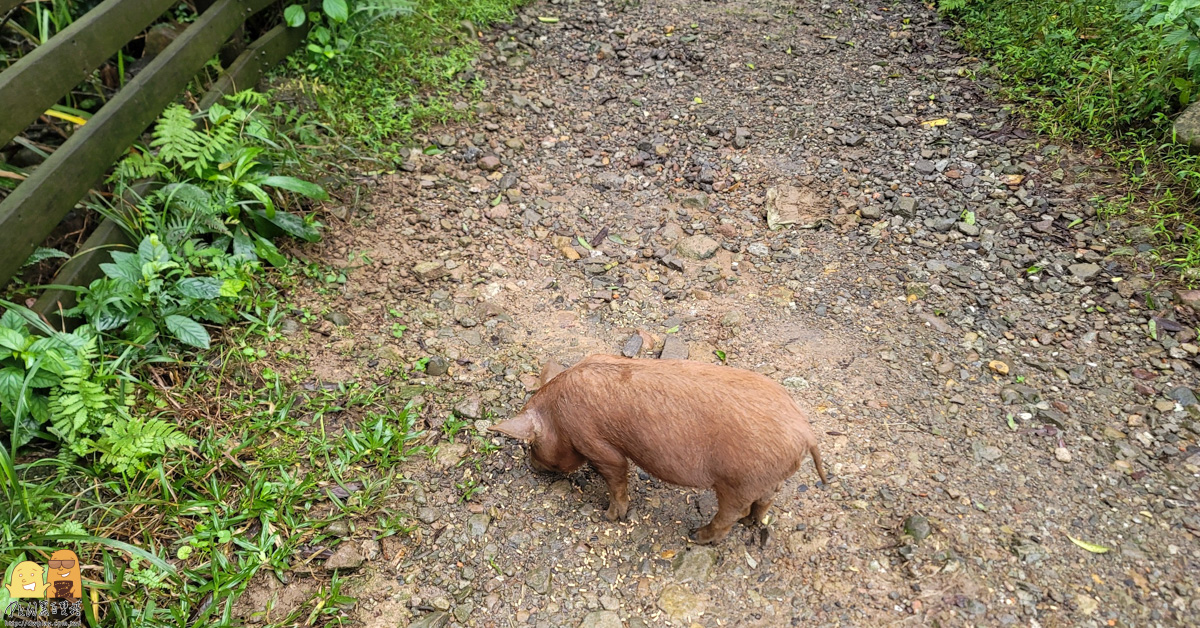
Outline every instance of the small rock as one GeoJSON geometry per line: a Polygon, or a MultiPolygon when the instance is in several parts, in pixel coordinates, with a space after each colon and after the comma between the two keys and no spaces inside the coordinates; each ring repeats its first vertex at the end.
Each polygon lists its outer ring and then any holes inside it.
{"type": "Polygon", "coordinates": [[[694,195],[688,196],[680,200],[680,204],[684,209],[695,210],[705,209],[710,205],[710,200],[707,194],[698,194],[694,195]]]}
{"type": "Polygon", "coordinates": [[[441,611],[434,611],[409,624],[409,628],[445,628],[448,624],[450,620],[450,616],[447,612],[441,611]]]}
{"type": "Polygon", "coordinates": [[[685,257],[693,259],[702,260],[711,258],[721,246],[714,239],[702,234],[697,234],[684,239],[680,241],[677,247],[678,252],[685,257]]]}
{"type": "Polygon", "coordinates": [[[549,590],[552,578],[550,568],[543,566],[532,571],[527,574],[525,580],[526,585],[539,594],[546,594],[549,590]]]}
{"type": "Polygon", "coordinates": [[[1200,290],[1183,290],[1175,292],[1175,296],[1177,301],[1184,305],[1200,311],[1200,290]]]}
{"type": "Polygon", "coordinates": [[[1072,456],[1070,452],[1067,448],[1063,447],[1057,447],[1055,450],[1055,457],[1059,462],[1068,463],[1072,462],[1072,456]]]}
{"type": "Polygon", "coordinates": [[[720,322],[722,326],[729,327],[736,327],[740,325],[743,319],[742,313],[738,310],[729,310],[722,318],[720,322]]]}
{"type": "Polygon", "coordinates": [[[677,335],[668,335],[664,343],[663,349],[660,354],[660,359],[686,360],[689,356],[689,349],[687,344],[677,335]]]}
{"type": "Polygon", "coordinates": [[[331,570],[338,569],[353,569],[359,567],[365,560],[365,556],[363,556],[357,542],[349,541],[340,543],[330,557],[325,561],[324,565],[325,569],[331,570]]]}
{"type": "Polygon", "coordinates": [[[674,620],[696,619],[705,611],[705,603],[703,599],[689,591],[684,586],[675,584],[665,587],[662,592],[657,603],[658,607],[674,620]]]}
{"type": "Polygon", "coordinates": [[[709,580],[718,557],[717,551],[711,547],[695,547],[678,556],[675,560],[673,566],[676,581],[681,583],[694,582],[705,582],[709,580]]]}
{"type": "Polygon", "coordinates": [[[434,261],[427,261],[416,264],[413,268],[413,272],[421,281],[431,281],[439,278],[447,274],[448,270],[442,262],[434,261]]]}
{"type": "Polygon", "coordinates": [[[348,326],[352,323],[347,315],[338,311],[332,311],[326,314],[325,314],[323,318],[338,327],[343,327],[348,326]]]}
{"type": "Polygon", "coordinates": [[[1008,375],[1010,371],[1009,365],[1003,361],[997,360],[991,360],[988,365],[991,370],[1001,375],[1008,375]]]}
{"type": "Polygon", "coordinates": [[[1002,457],[1003,453],[1000,449],[994,446],[985,446],[980,448],[977,452],[978,457],[983,460],[990,462],[994,462],[1002,457]]]}
{"type": "Polygon", "coordinates": [[[1192,390],[1186,387],[1177,387],[1167,392],[1166,396],[1185,407],[1198,404],[1197,398],[1192,390]]]}
{"type": "Polygon", "coordinates": [[[486,155],[479,160],[478,163],[479,168],[489,172],[498,170],[501,166],[500,159],[494,155],[486,155]]]}
{"type": "Polygon", "coordinates": [[[432,376],[440,376],[444,375],[448,372],[449,364],[447,360],[441,356],[433,356],[427,361],[425,368],[425,374],[432,376]]]}
{"type": "Polygon", "coordinates": [[[468,533],[473,537],[482,537],[488,530],[490,523],[490,516],[486,514],[481,513],[472,515],[468,518],[467,525],[468,533]]]}
{"type": "Polygon", "coordinates": [[[622,351],[622,355],[631,358],[637,356],[642,350],[644,342],[641,334],[635,333],[625,342],[622,351]]]}
{"type": "Polygon", "coordinates": [[[280,325],[280,332],[284,335],[293,335],[299,332],[302,328],[296,320],[289,318],[285,318],[280,325]]]}
{"type": "Polygon", "coordinates": [[[474,395],[460,401],[454,408],[454,411],[457,416],[474,420],[482,418],[482,401],[480,397],[474,395]]]}
{"type": "Polygon", "coordinates": [[[1086,281],[1096,276],[1102,270],[1099,265],[1091,263],[1071,264],[1068,269],[1073,276],[1082,281],[1086,281]]]}
{"type": "Polygon", "coordinates": [[[914,217],[916,213],[917,199],[912,197],[902,197],[897,200],[894,212],[898,215],[906,218],[910,218],[914,217]]]}
{"type": "Polygon", "coordinates": [[[903,526],[904,534],[910,536],[918,543],[922,541],[930,535],[932,531],[928,519],[920,515],[911,515],[905,521],[903,526]]]}
{"type": "Polygon", "coordinates": [[[578,628],[625,628],[617,612],[610,610],[603,610],[601,611],[594,611],[587,614],[582,621],[578,628]]]}
{"type": "Polygon", "coordinates": [[[932,161],[925,159],[919,159],[915,164],[915,168],[920,174],[929,175],[936,171],[936,165],[932,161]]]}
{"type": "Polygon", "coordinates": [[[439,517],[438,513],[434,508],[426,506],[418,509],[418,519],[427,524],[433,524],[439,517]]]}
{"type": "Polygon", "coordinates": [[[1083,594],[1077,594],[1075,598],[1075,604],[1080,613],[1084,615],[1093,615],[1098,609],[1099,603],[1093,598],[1083,594]]]}

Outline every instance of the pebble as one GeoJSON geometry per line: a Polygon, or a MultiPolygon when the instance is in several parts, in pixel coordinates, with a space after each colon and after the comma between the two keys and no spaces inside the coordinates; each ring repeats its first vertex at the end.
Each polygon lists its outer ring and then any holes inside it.
{"type": "Polygon", "coordinates": [[[677,247],[679,254],[687,258],[699,260],[703,260],[711,258],[721,246],[714,240],[706,235],[698,234],[699,235],[690,236],[681,240],[677,247]]]}

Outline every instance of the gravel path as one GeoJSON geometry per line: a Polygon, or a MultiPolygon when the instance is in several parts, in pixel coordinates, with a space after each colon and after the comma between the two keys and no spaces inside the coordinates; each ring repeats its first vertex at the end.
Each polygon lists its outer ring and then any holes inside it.
{"type": "Polygon", "coordinates": [[[948,41],[935,13],[917,3],[646,0],[626,3],[533,3],[512,25],[487,32],[477,74],[488,83],[477,123],[435,130],[442,155],[413,154],[403,172],[379,179],[368,212],[335,225],[318,255],[330,264],[356,264],[339,296],[298,295],[299,301],[337,314],[290,337],[321,381],[383,381],[390,365],[432,355],[422,416],[439,448],[434,460],[414,459],[401,471],[415,482],[392,505],[414,516],[414,533],[377,542],[345,530],[357,620],[368,626],[880,626],[889,625],[1166,626],[1191,624],[1200,611],[1200,542],[1196,316],[1200,293],[1176,293],[1156,280],[1138,244],[1097,216],[1098,197],[1117,193],[1118,176],[1089,150],[1052,144],[1019,128],[972,74],[979,64],[948,41]],[[647,359],[683,355],[758,370],[783,383],[810,408],[833,481],[821,488],[808,462],[779,495],[767,533],[740,527],[713,549],[689,545],[684,536],[716,511],[712,495],[670,487],[640,474],[632,486],[632,523],[604,521],[605,485],[589,469],[563,479],[530,473],[521,447],[476,430],[520,406],[540,361],[623,351],[647,359]],[[444,422],[452,409],[469,424],[450,440],[444,422]],[[464,504],[459,497],[474,481],[484,488],[464,504]],[[1093,554],[1068,537],[1110,548],[1093,554]],[[409,328],[400,340],[387,331],[396,321],[409,328]]]}

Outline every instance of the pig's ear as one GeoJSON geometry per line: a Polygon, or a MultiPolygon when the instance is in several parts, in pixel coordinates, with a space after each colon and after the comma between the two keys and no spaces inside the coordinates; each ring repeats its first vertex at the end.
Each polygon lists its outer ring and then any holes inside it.
{"type": "Polygon", "coordinates": [[[539,380],[541,386],[543,386],[550,381],[556,376],[565,370],[565,367],[553,360],[549,360],[544,365],[539,380]]]}
{"type": "Polygon", "coordinates": [[[526,411],[513,418],[489,427],[490,430],[499,432],[516,439],[528,442],[533,440],[541,428],[539,415],[534,412],[526,411]]]}

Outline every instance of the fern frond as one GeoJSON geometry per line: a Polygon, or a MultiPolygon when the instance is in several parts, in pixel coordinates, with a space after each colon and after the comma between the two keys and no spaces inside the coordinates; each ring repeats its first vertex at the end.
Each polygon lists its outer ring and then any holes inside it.
{"type": "Polygon", "coordinates": [[[96,444],[96,450],[101,452],[101,462],[112,467],[115,472],[128,474],[146,470],[145,460],[163,455],[168,451],[193,445],[193,441],[171,424],[156,418],[146,419],[122,416],[117,417],[110,426],[104,430],[104,434],[96,444]]]}
{"type": "Polygon", "coordinates": [[[204,142],[203,137],[196,132],[196,123],[187,109],[180,104],[173,104],[164,111],[155,128],[151,146],[159,149],[158,158],[161,162],[181,167],[194,157],[204,142]]]}

